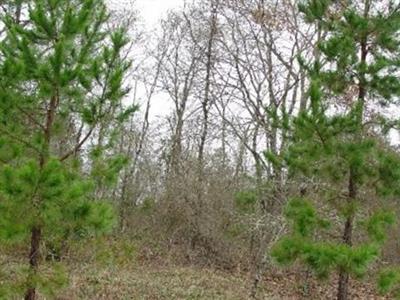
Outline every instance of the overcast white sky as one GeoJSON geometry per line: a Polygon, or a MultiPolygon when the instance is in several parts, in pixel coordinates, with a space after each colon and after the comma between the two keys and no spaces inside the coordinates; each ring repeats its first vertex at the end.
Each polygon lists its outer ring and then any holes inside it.
{"type": "Polygon", "coordinates": [[[183,5],[184,0],[136,0],[136,7],[139,11],[140,14],[147,24],[150,26],[154,25],[163,14],[170,9],[178,7],[183,5]]]}
{"type": "MultiPolygon", "coordinates": [[[[159,20],[171,9],[178,8],[184,4],[184,0],[135,0],[135,8],[138,10],[140,18],[142,18],[148,30],[149,30],[156,26],[159,20]]],[[[150,112],[150,118],[154,120],[156,118],[166,116],[170,108],[170,104],[166,96],[161,94],[158,94],[153,97],[150,112]]],[[[140,90],[138,94],[140,95],[140,90]]]]}
{"type": "MultiPolygon", "coordinates": [[[[139,26],[145,26],[145,28],[140,28],[140,31],[148,32],[149,33],[153,31],[159,23],[160,19],[165,16],[168,10],[176,8],[182,7],[187,0],[106,0],[110,8],[116,9],[120,12],[129,11],[137,11],[139,18],[139,26]]],[[[158,94],[153,96],[150,114],[152,119],[159,116],[165,116],[169,110],[169,102],[167,96],[158,94]]],[[[138,98],[136,99],[140,104],[144,104],[145,99],[144,92],[139,85],[137,93],[138,98]]]]}

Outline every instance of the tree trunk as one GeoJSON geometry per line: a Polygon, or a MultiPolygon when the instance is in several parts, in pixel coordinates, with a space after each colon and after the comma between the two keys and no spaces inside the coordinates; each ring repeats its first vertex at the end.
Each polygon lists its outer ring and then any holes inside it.
{"type": "MultiPolygon", "coordinates": [[[[348,203],[350,211],[348,213],[343,234],[343,243],[349,246],[352,246],[352,237],[354,214],[351,207],[357,196],[356,171],[352,166],[350,169],[348,191],[348,203]]],[[[366,95],[366,85],[365,72],[360,72],[360,80],[358,86],[358,104],[362,105],[358,115],[358,124],[360,132],[356,136],[357,140],[362,137],[363,112],[364,103],[366,95]]],[[[348,296],[349,274],[344,270],[340,270],[339,277],[339,282],[337,300],[347,300],[348,296]]],[[[362,36],[360,43],[360,52],[361,64],[365,64],[367,62],[368,50],[367,36],[362,36]]],[[[365,0],[364,17],[366,18],[369,14],[371,2],[370,0],[365,0]]]]}
{"type": "MultiPolygon", "coordinates": [[[[348,299],[348,295],[349,275],[345,270],[341,269],[339,275],[338,292],[337,299],[340,300],[346,300],[348,299]]],[[[353,215],[352,215],[347,218],[343,235],[343,239],[344,243],[350,246],[352,245],[352,239],[353,219],[353,215]]]]}
{"type": "Polygon", "coordinates": [[[36,296],[36,287],[35,278],[38,270],[40,254],[40,244],[42,232],[41,228],[38,226],[33,226],[31,233],[31,247],[29,255],[30,275],[28,281],[28,289],[25,295],[25,300],[33,300],[37,299],[36,296]]]}
{"type": "Polygon", "coordinates": [[[337,299],[340,300],[347,300],[348,298],[348,291],[349,275],[348,273],[342,270],[341,269],[339,276],[339,283],[337,299]]]}
{"type": "MultiPolygon", "coordinates": [[[[339,300],[346,300],[348,299],[348,295],[349,275],[345,270],[341,269],[339,275],[338,291],[337,298],[339,300]]],[[[347,218],[344,231],[343,238],[344,242],[350,246],[351,246],[352,224],[353,218],[352,216],[347,218]]]]}
{"type": "MultiPolygon", "coordinates": [[[[30,273],[28,279],[28,288],[25,294],[25,300],[33,300],[37,299],[36,294],[36,276],[38,271],[40,255],[40,245],[42,238],[42,229],[40,225],[36,224],[32,227],[31,234],[31,247],[29,255],[29,259],[30,273]]],[[[44,134],[45,142],[43,146],[42,152],[39,158],[40,171],[42,171],[48,161],[51,141],[52,127],[54,122],[57,106],[59,102],[59,97],[58,90],[56,90],[49,103],[46,114],[46,121],[43,133],[44,134]]],[[[37,210],[40,206],[41,199],[34,199],[34,205],[37,210]]],[[[40,213],[37,214],[39,219],[37,222],[40,224],[40,213]]]]}
{"type": "MultiPolygon", "coordinates": [[[[339,275],[339,279],[337,299],[340,300],[348,300],[348,294],[349,274],[345,270],[341,269],[339,275]]],[[[343,239],[343,243],[349,246],[352,246],[352,241],[353,223],[354,215],[353,211],[349,211],[348,213],[342,238],[343,239]]],[[[349,181],[348,192],[349,190],[348,201],[349,209],[352,210],[351,205],[355,201],[357,194],[357,187],[355,181],[355,174],[352,168],[349,175],[349,181]]]]}
{"type": "MultiPolygon", "coordinates": [[[[344,269],[340,269],[339,274],[338,290],[337,299],[340,300],[348,300],[348,294],[349,274],[344,269]]],[[[347,216],[345,225],[342,237],[343,243],[349,246],[352,246],[352,238],[353,226],[354,212],[350,211],[347,216]]],[[[350,173],[349,184],[349,190],[348,201],[349,209],[352,210],[351,206],[354,200],[356,199],[357,193],[355,182],[355,176],[353,171],[351,169],[350,173]]]]}

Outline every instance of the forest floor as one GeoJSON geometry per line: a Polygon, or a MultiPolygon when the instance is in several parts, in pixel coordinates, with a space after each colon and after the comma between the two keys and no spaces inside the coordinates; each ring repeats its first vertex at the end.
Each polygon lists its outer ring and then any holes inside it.
{"type": "MultiPolygon", "coordinates": [[[[57,296],[47,297],[40,297],[40,300],[48,299],[63,300],[126,300],[130,299],[139,300],[156,300],[160,299],[177,300],[200,299],[204,300],[223,299],[231,300],[248,299],[251,284],[248,272],[237,270],[224,271],[206,267],[200,267],[178,262],[170,257],[158,255],[155,250],[152,257],[144,256],[138,248],[128,242],[113,242],[104,247],[104,244],[90,243],[83,244],[62,262],[67,267],[69,278],[67,288],[56,292],[57,296]]],[[[319,299],[323,300],[335,299],[336,290],[335,286],[336,280],[320,283],[311,278],[307,279],[306,273],[289,272],[279,269],[274,269],[264,276],[259,285],[257,299],[273,300],[284,299],[319,299]]],[[[16,265],[24,265],[23,251],[19,252],[4,251],[0,250],[0,285],[8,280],[14,281],[16,265]]],[[[390,299],[377,296],[373,284],[363,284],[356,282],[351,282],[351,299],[357,300],[390,299]]]]}
{"type": "MultiPolygon", "coordinates": [[[[249,285],[248,276],[242,275],[237,275],[209,269],[201,269],[190,267],[141,267],[134,270],[114,268],[104,269],[94,269],[89,265],[83,265],[72,274],[71,285],[60,300],[79,299],[100,299],[104,300],[119,299],[141,299],[146,300],[169,299],[225,299],[230,300],[249,299],[249,285]]],[[[269,299],[273,300],[284,299],[335,299],[336,290],[334,284],[321,284],[311,281],[307,294],[298,280],[298,275],[291,275],[283,276],[266,276],[260,285],[258,292],[257,299],[269,299]]],[[[372,288],[367,285],[351,283],[351,299],[357,300],[390,299],[377,296],[372,288]]]]}

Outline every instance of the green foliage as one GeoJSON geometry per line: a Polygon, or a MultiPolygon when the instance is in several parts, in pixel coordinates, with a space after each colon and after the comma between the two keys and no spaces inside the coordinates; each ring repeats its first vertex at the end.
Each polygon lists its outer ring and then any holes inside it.
{"type": "Polygon", "coordinates": [[[360,245],[356,247],[352,247],[342,244],[336,244],[333,242],[320,242],[313,240],[307,240],[299,236],[288,236],[279,241],[274,247],[271,254],[279,264],[285,265],[289,265],[297,261],[303,262],[313,270],[318,277],[323,279],[328,278],[330,274],[334,271],[344,270],[358,278],[362,278],[367,273],[369,264],[375,260],[379,255],[379,246],[374,243],[360,245]]]}
{"type": "Polygon", "coordinates": [[[288,236],[281,239],[273,248],[271,252],[271,256],[274,257],[277,262],[282,265],[289,265],[295,262],[299,258],[304,241],[301,237],[296,237],[294,236],[290,237],[288,236]]]}
{"type": "Polygon", "coordinates": [[[92,152],[92,162],[91,177],[96,181],[99,186],[104,186],[109,187],[115,184],[118,178],[119,173],[128,162],[128,158],[122,155],[117,155],[106,157],[103,155],[103,151],[95,148],[95,152],[92,152]]]}
{"type": "Polygon", "coordinates": [[[58,291],[65,287],[68,282],[68,277],[64,266],[60,263],[52,262],[51,265],[47,265],[48,268],[49,269],[35,275],[36,283],[37,286],[43,294],[49,297],[55,297],[58,293],[58,291]]]}
{"type": "Polygon", "coordinates": [[[396,268],[388,268],[384,270],[379,274],[378,283],[378,288],[381,294],[386,294],[390,293],[395,294],[396,298],[400,298],[400,287],[399,289],[400,281],[400,271],[396,268]]]}
{"type": "MultiPolygon", "coordinates": [[[[130,65],[121,52],[128,42],[125,29],[121,28],[110,31],[106,23],[109,17],[103,0],[25,0],[22,8],[23,22],[17,22],[14,16],[15,6],[23,2],[7,3],[12,9],[5,10],[0,19],[1,27],[5,29],[4,37],[0,42],[0,149],[0,242],[26,242],[34,228],[41,228],[40,244],[49,241],[53,243],[67,242],[71,238],[80,239],[85,237],[110,231],[115,223],[115,213],[113,207],[103,199],[96,199],[99,186],[107,188],[116,182],[118,174],[127,161],[125,157],[114,157],[104,151],[98,151],[93,160],[88,157],[78,157],[80,149],[103,149],[103,144],[97,145],[92,135],[101,135],[104,142],[112,140],[111,131],[99,129],[118,127],[138,108],[134,105],[126,109],[122,104],[122,98],[128,91],[123,85],[124,76],[130,65]],[[91,141],[92,147],[86,145],[86,141],[91,141]]],[[[41,291],[51,295],[51,290],[59,289],[64,281],[56,265],[45,272],[38,266],[24,271],[27,278],[25,287],[38,287],[41,291]]]]}
{"type": "MultiPolygon", "coordinates": [[[[286,217],[291,223],[291,232],[275,245],[272,254],[276,261],[285,265],[299,261],[310,267],[320,277],[325,278],[335,271],[348,273],[358,278],[365,274],[370,264],[378,258],[388,229],[395,221],[394,215],[386,210],[374,211],[367,214],[362,196],[369,195],[372,189],[381,202],[386,197],[399,195],[400,178],[399,173],[400,156],[378,136],[388,132],[387,125],[397,122],[380,115],[376,126],[372,127],[367,124],[372,121],[366,113],[367,107],[395,103],[400,91],[400,82],[397,75],[399,66],[398,59],[400,52],[400,12],[391,7],[382,13],[382,1],[370,1],[370,6],[358,5],[354,1],[343,4],[327,0],[310,0],[301,2],[299,8],[306,22],[313,24],[321,33],[322,38],[317,45],[318,56],[311,64],[300,58],[300,65],[308,73],[310,84],[308,92],[310,107],[290,120],[290,145],[279,158],[271,154],[265,155],[271,162],[286,167],[291,177],[315,179],[324,186],[325,192],[319,195],[319,206],[331,209],[354,229],[364,229],[362,242],[346,240],[342,242],[332,239],[325,233],[329,228],[329,222],[318,216],[323,214],[308,200],[301,198],[292,199],[286,208],[286,217]],[[346,99],[346,105],[338,109],[335,103],[336,99],[346,99]],[[348,186],[347,195],[343,196],[342,186],[348,186]],[[354,226],[358,221],[364,225],[359,228],[354,226]]],[[[384,287],[396,277],[389,272],[382,280],[384,287]]]]}
{"type": "Polygon", "coordinates": [[[246,213],[253,212],[255,208],[255,206],[257,202],[257,192],[254,190],[243,190],[238,192],[234,194],[235,205],[239,212],[246,213]]]}
{"type": "Polygon", "coordinates": [[[310,201],[301,198],[297,198],[290,201],[285,210],[285,214],[292,226],[292,230],[291,234],[285,237],[276,244],[271,254],[279,264],[289,265],[298,260],[307,264],[316,274],[319,278],[326,278],[335,270],[344,270],[358,277],[362,277],[367,271],[368,264],[377,258],[379,254],[379,248],[385,237],[385,231],[386,227],[393,222],[393,215],[385,212],[379,212],[370,217],[366,223],[366,230],[371,237],[371,241],[355,247],[348,246],[340,243],[336,244],[332,241],[320,242],[317,233],[322,229],[327,231],[330,227],[330,222],[326,220],[319,218],[316,209],[310,201]]]}
{"type": "Polygon", "coordinates": [[[322,18],[326,12],[329,6],[334,1],[328,0],[314,0],[310,1],[302,1],[305,3],[300,3],[299,5],[299,9],[304,15],[306,20],[311,23],[316,21],[322,19],[322,18]]]}
{"type": "Polygon", "coordinates": [[[294,234],[305,238],[312,236],[316,228],[320,228],[321,227],[326,228],[330,225],[328,221],[320,219],[317,215],[316,209],[311,202],[301,198],[296,198],[289,201],[289,202],[285,210],[285,214],[287,219],[291,221],[293,226],[294,234]]]}
{"type": "Polygon", "coordinates": [[[386,237],[386,233],[391,225],[393,225],[395,221],[395,215],[393,212],[385,211],[376,211],[370,218],[366,220],[365,225],[367,231],[370,238],[377,243],[381,243],[385,241],[386,237]]]}

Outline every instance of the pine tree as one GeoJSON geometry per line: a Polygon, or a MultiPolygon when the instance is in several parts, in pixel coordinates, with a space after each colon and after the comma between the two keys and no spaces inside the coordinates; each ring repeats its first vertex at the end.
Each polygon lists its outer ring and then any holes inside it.
{"type": "Polygon", "coordinates": [[[387,229],[394,221],[394,215],[387,209],[383,208],[372,211],[368,209],[366,195],[374,195],[379,202],[383,198],[400,194],[400,159],[398,154],[389,147],[388,143],[379,138],[390,125],[390,120],[382,115],[371,117],[368,110],[393,105],[400,94],[400,82],[396,73],[399,69],[400,41],[398,37],[400,30],[400,9],[385,1],[346,1],[310,0],[301,2],[299,8],[307,22],[315,25],[322,33],[323,38],[318,45],[319,54],[315,61],[307,63],[300,59],[302,65],[309,75],[310,86],[309,91],[310,107],[291,121],[292,143],[280,160],[288,169],[290,176],[301,175],[304,180],[312,179],[324,186],[318,196],[322,203],[316,205],[305,195],[289,200],[285,213],[293,229],[275,245],[272,255],[279,263],[288,264],[299,261],[310,267],[320,277],[325,278],[335,271],[339,274],[337,299],[343,300],[348,299],[349,276],[360,278],[367,272],[369,264],[379,257],[387,229]],[[334,222],[321,213],[326,205],[340,217],[342,227],[341,240],[334,239],[327,232],[335,230],[334,222]],[[364,238],[354,240],[354,233],[364,238]]]}
{"type": "MultiPolygon", "coordinates": [[[[113,208],[101,199],[94,199],[97,179],[86,171],[90,157],[95,157],[98,166],[104,151],[104,146],[91,148],[86,144],[98,130],[101,123],[104,128],[121,122],[133,111],[133,107],[125,109],[120,100],[128,92],[123,86],[124,75],[131,64],[122,55],[123,48],[128,42],[124,29],[109,30],[106,25],[109,16],[103,0],[16,0],[9,4],[22,12],[15,18],[15,9],[6,10],[1,19],[5,33],[0,45],[0,240],[4,242],[21,243],[30,241],[29,265],[23,286],[26,290],[25,299],[36,299],[38,287],[44,292],[51,283],[41,271],[41,246],[44,242],[64,239],[68,236],[83,237],[91,233],[101,233],[110,230],[114,221],[113,208]],[[81,149],[88,150],[93,154],[86,159],[79,156],[81,149]]],[[[109,159],[108,164],[112,171],[118,172],[123,162],[121,158],[109,159]]],[[[112,135],[112,130],[106,130],[102,135],[112,135]]],[[[103,140],[111,140],[104,136],[103,140]]],[[[0,295],[6,298],[12,296],[0,295]]]]}

